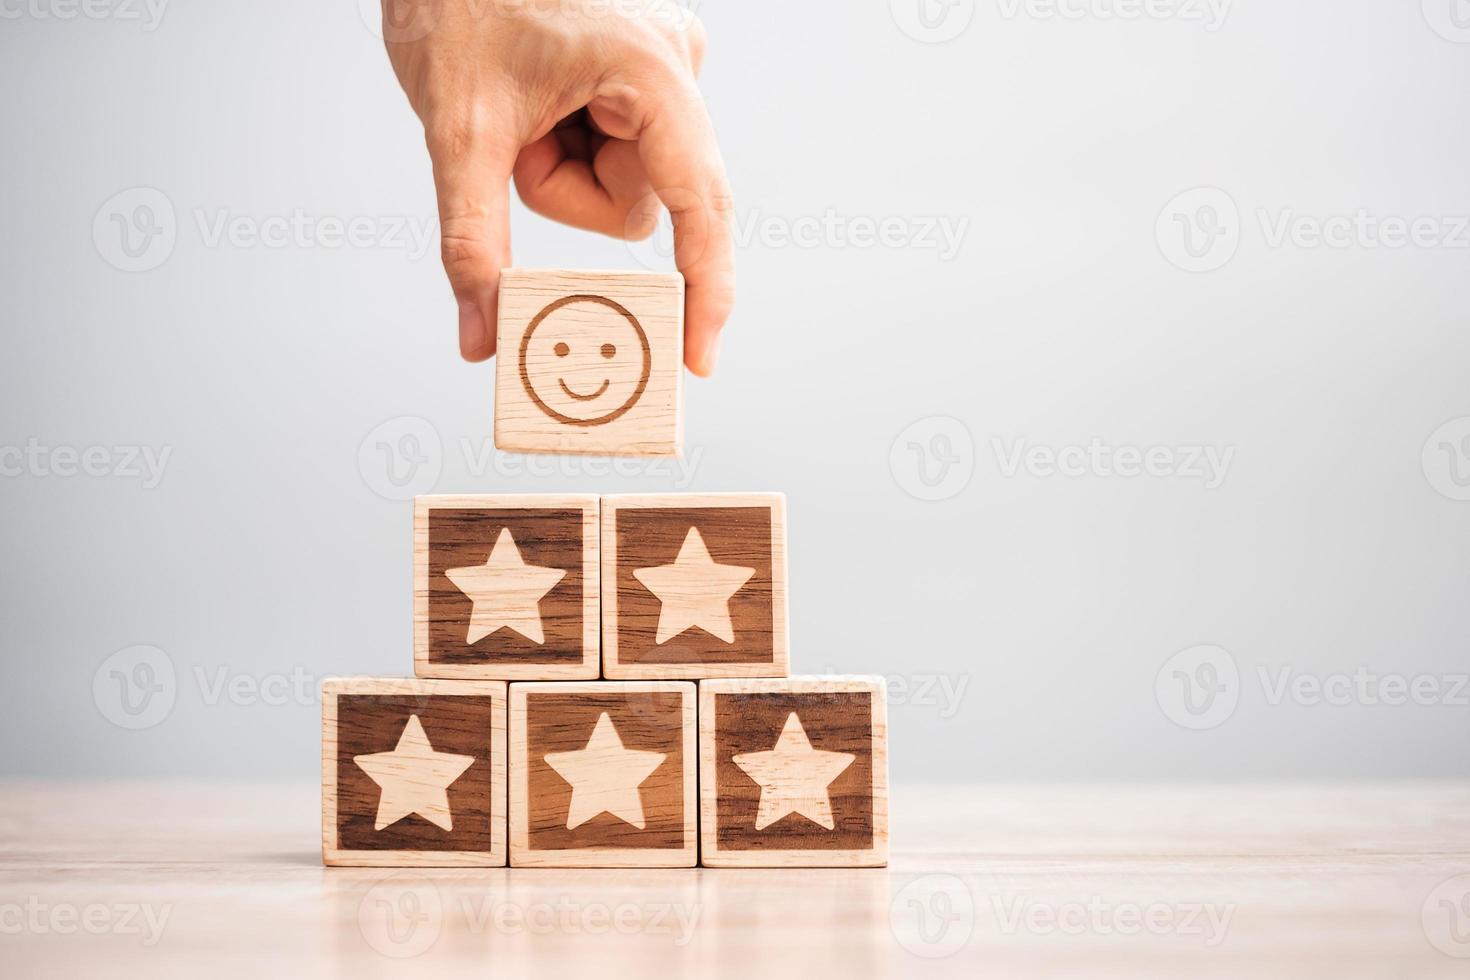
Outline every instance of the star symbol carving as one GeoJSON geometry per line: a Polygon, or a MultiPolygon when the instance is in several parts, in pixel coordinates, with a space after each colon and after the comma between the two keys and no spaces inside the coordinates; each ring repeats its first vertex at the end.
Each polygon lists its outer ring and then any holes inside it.
{"type": "Polygon", "coordinates": [[[834,829],[835,825],[828,787],[856,758],[855,754],[818,750],[813,748],[796,713],[791,712],[772,750],[734,755],[732,761],[762,788],[754,829],[762,830],[790,814],[800,814],[828,830],[834,829]]]}
{"type": "Polygon", "coordinates": [[[634,570],[633,576],[661,601],[655,644],[662,644],[689,629],[697,626],[728,644],[734,642],[734,633],[729,610],[729,600],[756,574],[753,568],[718,563],[713,560],[697,528],[691,527],[673,563],[634,570]]]}
{"type": "Polygon", "coordinates": [[[600,716],[584,749],[545,754],[545,762],[573,788],[566,825],[567,829],[574,829],[605,811],[639,829],[646,827],[639,787],[664,761],[666,753],[626,749],[608,714],[604,712],[600,716]]]}
{"type": "Polygon", "coordinates": [[[452,831],[452,819],[446,789],[476,761],[476,757],[435,751],[429,741],[418,716],[411,714],[393,751],[354,756],[354,763],[379,786],[381,791],[374,829],[379,831],[405,817],[417,814],[445,831],[452,831]]]}
{"type": "Polygon", "coordinates": [[[501,531],[485,564],[449,569],[444,575],[473,602],[473,609],[466,636],[466,644],[473,644],[502,628],[509,628],[538,645],[546,642],[538,603],[567,575],[566,570],[525,564],[509,528],[505,527],[501,531]]]}

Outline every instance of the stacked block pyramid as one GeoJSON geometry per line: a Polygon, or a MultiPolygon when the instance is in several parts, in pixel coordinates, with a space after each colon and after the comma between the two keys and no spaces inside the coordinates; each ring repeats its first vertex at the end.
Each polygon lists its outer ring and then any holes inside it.
{"type": "MultiPolygon", "coordinates": [[[[881,677],[789,677],[785,499],[777,493],[609,495],[425,495],[414,503],[414,677],[329,679],[323,686],[323,858],[329,866],[685,867],[878,866],[888,862],[886,692],[881,677]]],[[[501,358],[513,356],[502,335],[501,358]]]]}

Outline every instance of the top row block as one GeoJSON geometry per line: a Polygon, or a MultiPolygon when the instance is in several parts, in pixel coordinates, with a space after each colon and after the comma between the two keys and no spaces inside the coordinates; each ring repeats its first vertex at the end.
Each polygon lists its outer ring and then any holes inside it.
{"type": "Polygon", "coordinates": [[[419,677],[500,680],[679,679],[782,677],[789,675],[784,497],[779,494],[742,494],[421,496],[415,499],[414,662],[419,677]]]}
{"type": "Polygon", "coordinates": [[[682,450],[684,279],[676,273],[508,269],[502,272],[499,291],[494,435],[497,448],[508,451],[633,456],[678,456],[682,450]]]}

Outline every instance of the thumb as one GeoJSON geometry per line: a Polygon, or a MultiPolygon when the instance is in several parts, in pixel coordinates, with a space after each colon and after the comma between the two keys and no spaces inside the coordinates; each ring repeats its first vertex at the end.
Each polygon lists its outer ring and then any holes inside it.
{"type": "Polygon", "coordinates": [[[508,188],[517,150],[512,130],[486,115],[447,126],[437,125],[426,127],[426,137],[433,168],[440,220],[442,261],[459,307],[459,343],[462,356],[468,361],[483,361],[495,353],[497,296],[501,269],[510,263],[508,188]]]}

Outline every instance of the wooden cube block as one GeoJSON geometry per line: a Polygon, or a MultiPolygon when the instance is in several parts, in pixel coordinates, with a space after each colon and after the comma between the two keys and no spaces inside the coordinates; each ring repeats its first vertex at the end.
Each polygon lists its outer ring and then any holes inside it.
{"type": "Polygon", "coordinates": [[[509,451],[648,456],[678,455],[682,447],[684,281],[677,273],[510,269],[502,273],[499,296],[494,444],[509,451]]]}
{"type": "Polygon", "coordinates": [[[693,867],[696,861],[696,712],[694,684],[686,682],[515,683],[510,686],[510,863],[515,866],[607,867],[693,867]]]}
{"type": "Polygon", "coordinates": [[[602,499],[603,671],[608,678],[785,677],[789,672],[784,495],[768,493],[738,494],[674,494],[609,496],[602,499]]]}
{"type": "Polygon", "coordinates": [[[503,866],[506,862],[506,684],[495,681],[424,680],[415,678],[339,678],[323,683],[323,862],[330,866],[503,866]]]}
{"type": "Polygon", "coordinates": [[[472,679],[593,679],[599,674],[599,636],[598,497],[588,495],[458,495],[415,498],[414,552],[415,556],[414,667],[417,676],[472,679]]]}
{"type": "Polygon", "coordinates": [[[888,859],[888,805],[886,688],[882,677],[796,677],[785,679],[700,681],[700,721],[701,863],[710,867],[845,866],[883,866],[888,859]]]}

